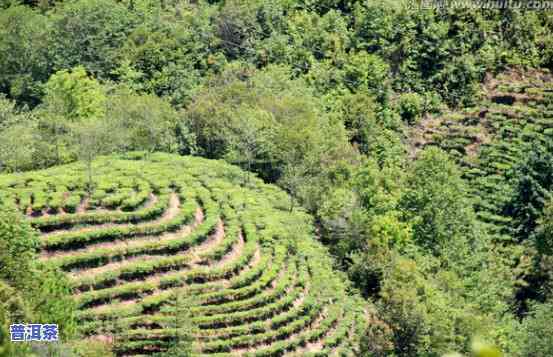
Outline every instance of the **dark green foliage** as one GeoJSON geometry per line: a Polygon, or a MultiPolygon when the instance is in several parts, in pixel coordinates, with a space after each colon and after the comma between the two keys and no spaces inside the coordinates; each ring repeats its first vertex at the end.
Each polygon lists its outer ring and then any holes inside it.
{"type": "Polygon", "coordinates": [[[523,340],[521,355],[526,356],[546,357],[553,354],[553,335],[544,332],[549,330],[553,311],[553,307],[549,301],[549,303],[537,304],[533,306],[528,317],[524,321],[522,325],[521,335],[523,340]]]}
{"type": "Polygon", "coordinates": [[[406,215],[406,219],[413,223],[414,238],[418,241],[419,245],[431,250],[439,250],[452,239],[470,239],[470,226],[472,222],[471,210],[466,183],[462,180],[460,171],[444,152],[434,148],[429,148],[420,157],[414,165],[412,173],[407,181],[408,188],[401,200],[400,206],[406,215]]]}
{"type": "MultiPolygon", "coordinates": [[[[113,299],[135,297],[163,288],[227,277],[255,254],[251,245],[231,270],[190,267],[191,274],[170,273],[158,282],[138,280],[152,273],[190,264],[177,252],[205,242],[218,222],[211,214],[220,210],[233,223],[233,209],[249,206],[247,199],[222,198],[223,206],[210,205],[208,195],[192,187],[209,214],[201,228],[168,244],[162,241],[132,247],[134,235],[172,233],[193,220],[195,199],[186,202],[177,216],[161,224],[130,228],[126,226],[162,219],[170,198],[164,188],[176,186],[157,176],[147,183],[118,181],[105,171],[111,164],[97,155],[142,150],[125,157],[144,161],[141,173],[150,172],[161,151],[221,159],[241,166],[246,172],[227,169],[224,175],[245,191],[257,185],[256,175],[285,189],[291,196],[278,196],[278,209],[283,215],[306,209],[314,215],[319,236],[363,295],[374,302],[373,323],[367,330],[361,354],[408,356],[437,356],[450,351],[469,352],[472,336],[480,333],[513,356],[549,354],[548,339],[541,336],[553,284],[551,209],[553,185],[553,152],[547,144],[553,139],[551,74],[542,68],[553,66],[553,17],[550,11],[460,8],[420,9],[420,1],[364,0],[230,0],[170,1],[130,0],[20,1],[0,0],[0,171],[16,173],[83,160],[78,177],[60,175],[61,186],[51,182],[35,196],[23,187],[6,185],[0,197],[15,194],[19,212],[30,216],[34,226],[43,232],[106,223],[100,231],[53,234],[40,242],[49,251],[81,248],[104,241],[131,244],[51,258],[61,268],[91,268],[147,252],[174,255],[154,262],[135,262],[126,267],[79,278],[79,306],[86,308],[87,329],[94,328],[93,305],[113,299]],[[103,212],[77,214],[86,204],[103,212]],[[160,195],[153,204],[150,194],[160,195]]],[[[225,317],[198,317],[205,325],[251,319],[250,310],[267,317],[285,306],[287,312],[274,323],[225,328],[229,343],[205,339],[206,352],[230,352],[231,347],[254,348],[241,335],[257,340],[256,355],[280,355],[294,348],[306,353],[336,321],[345,320],[316,355],[360,353],[347,333],[356,323],[350,316],[368,312],[328,310],[322,323],[312,321],[322,307],[309,298],[302,316],[289,325],[282,322],[299,312],[292,307],[299,291],[278,302],[268,295],[249,302],[251,308],[225,317]],[[284,344],[274,336],[298,336],[284,344]],[[306,325],[319,327],[301,333],[306,325]]],[[[38,245],[34,231],[13,211],[0,213],[0,278],[10,285],[3,290],[33,302],[26,309],[38,319],[66,322],[66,337],[74,332],[73,306],[66,297],[71,286],[55,271],[33,263],[38,245]]],[[[300,264],[281,261],[277,252],[240,282],[241,286],[211,295],[224,315],[226,299],[241,298],[274,281],[278,269],[268,263],[274,259],[302,277],[299,286],[318,277],[304,277],[300,264]]],[[[145,351],[153,344],[167,348],[170,342],[138,328],[120,351],[145,351]]],[[[156,308],[169,297],[162,294],[110,313],[119,316],[156,308]]],[[[226,257],[237,238],[228,236],[210,255],[208,261],[226,257]]],[[[291,229],[290,235],[301,237],[286,246],[287,253],[300,254],[305,231],[291,229]]],[[[168,323],[160,333],[175,336],[175,324],[168,323]]],[[[262,238],[265,247],[279,234],[271,232],[262,238]]],[[[234,192],[222,184],[215,194],[234,192]]],[[[100,346],[88,352],[102,355],[106,349],[100,346]]],[[[241,226],[248,234],[262,228],[257,227],[241,226]]],[[[280,283],[275,283],[274,291],[285,296],[280,283]]]]}
{"type": "Polygon", "coordinates": [[[5,328],[12,323],[55,323],[61,327],[60,335],[64,338],[72,338],[76,333],[74,318],[75,306],[70,296],[71,290],[64,275],[60,271],[48,268],[39,264],[37,260],[37,252],[39,245],[38,235],[31,227],[28,221],[4,202],[0,202],[0,355],[4,356],[16,355],[29,352],[27,345],[15,346],[6,342],[5,328]]]}
{"type": "Polygon", "coordinates": [[[25,286],[32,280],[32,267],[35,254],[40,245],[38,237],[27,221],[18,213],[12,208],[8,208],[0,207],[0,278],[12,285],[21,288],[25,286]]]}
{"type": "Polygon", "coordinates": [[[46,42],[50,33],[51,21],[46,17],[27,7],[21,6],[14,6],[0,11],[0,92],[18,100],[19,104],[35,105],[39,103],[42,93],[41,84],[46,82],[49,76],[52,64],[48,60],[46,42]]]}
{"type": "Polygon", "coordinates": [[[526,162],[517,167],[513,170],[514,192],[511,200],[504,209],[503,213],[513,218],[513,227],[515,236],[520,240],[527,239],[535,230],[537,225],[537,221],[541,214],[547,201],[551,199],[553,187],[553,149],[549,149],[538,147],[533,150],[528,154],[526,162]]]}
{"type": "Polygon", "coordinates": [[[411,125],[416,124],[421,115],[423,111],[423,98],[415,93],[405,93],[399,97],[397,105],[399,113],[403,120],[404,120],[411,125]]]}
{"type": "Polygon", "coordinates": [[[56,71],[74,67],[79,65],[83,66],[95,76],[101,78],[112,78],[112,72],[120,62],[122,58],[121,48],[138,20],[132,12],[122,3],[117,3],[107,0],[83,0],[74,2],[63,2],[56,6],[51,17],[52,31],[49,37],[48,49],[52,67],[56,71]]]}
{"type": "Polygon", "coordinates": [[[539,225],[535,236],[536,242],[536,246],[538,250],[541,254],[553,256],[553,200],[549,200],[544,207],[543,212],[538,222],[539,225]]]}

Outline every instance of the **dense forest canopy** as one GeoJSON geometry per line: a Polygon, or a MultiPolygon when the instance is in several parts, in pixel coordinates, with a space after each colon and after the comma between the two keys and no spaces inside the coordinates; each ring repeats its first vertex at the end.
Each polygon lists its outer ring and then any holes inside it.
{"type": "MultiPolygon", "coordinates": [[[[157,152],[197,156],[238,165],[247,173],[245,185],[257,176],[289,193],[288,210],[304,209],[314,217],[315,235],[332,254],[335,270],[351,280],[351,295],[361,294],[373,313],[351,352],[363,356],[440,356],[453,352],[483,356],[501,351],[507,356],[553,356],[553,339],[549,324],[553,316],[553,18],[553,11],[544,9],[425,6],[418,0],[89,0],[37,1],[0,0],[0,173],[13,175],[83,161],[83,197],[94,197],[101,190],[97,156],[140,151],[145,163],[157,152]]],[[[0,297],[0,324],[23,317],[46,321],[68,321],[67,340],[79,335],[72,304],[45,305],[52,295],[69,301],[69,287],[59,271],[33,262],[40,248],[36,233],[23,216],[34,214],[3,202],[0,217],[0,297]],[[25,285],[35,273],[44,277],[41,284],[25,285]]],[[[14,354],[5,330],[0,329],[0,356],[14,354]]],[[[109,353],[96,346],[98,355],[109,353]]]]}

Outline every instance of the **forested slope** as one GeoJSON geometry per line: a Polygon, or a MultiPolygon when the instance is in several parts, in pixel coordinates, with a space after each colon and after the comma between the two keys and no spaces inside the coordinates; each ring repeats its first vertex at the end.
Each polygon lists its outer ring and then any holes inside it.
{"type": "MultiPolygon", "coordinates": [[[[344,350],[366,356],[442,356],[453,351],[471,355],[474,340],[485,340],[509,356],[553,356],[553,335],[546,332],[553,317],[553,222],[551,138],[551,71],[553,67],[553,11],[536,6],[542,2],[367,0],[0,0],[0,170],[11,177],[40,177],[40,170],[68,164],[82,171],[75,195],[63,196],[57,188],[40,187],[56,195],[24,196],[19,214],[49,225],[58,214],[73,218],[83,201],[97,203],[123,223],[83,213],[85,227],[97,223],[101,231],[124,235],[121,225],[155,221],[168,229],[178,223],[158,221],[176,200],[141,178],[119,196],[108,194],[110,171],[94,164],[96,156],[144,152],[146,173],[154,152],[226,161],[257,177],[286,191],[293,199],[287,209],[311,214],[316,235],[332,256],[333,272],[362,295],[376,315],[356,339],[348,339],[344,350]],[[41,212],[51,204],[54,212],[41,212]],[[56,213],[50,218],[31,217],[56,213]]],[[[111,306],[130,324],[144,312],[161,319],[162,311],[145,309],[132,281],[134,274],[151,274],[158,264],[173,264],[159,252],[151,255],[152,265],[125,257],[125,264],[144,272],[111,277],[98,267],[85,267],[84,286],[90,288],[96,274],[100,280],[93,290],[76,292],[92,302],[79,312],[89,329],[97,328],[87,314],[111,306]],[[109,303],[101,296],[120,286],[133,288],[109,303]]],[[[223,327],[236,348],[244,350],[250,338],[241,337],[246,325],[266,344],[303,339],[295,332],[325,312],[308,310],[293,326],[292,338],[268,334],[267,327],[251,322],[223,327]]],[[[55,230],[73,229],[73,221],[40,232],[53,241],[52,263],[68,261],[75,251],[96,264],[116,267],[102,255],[108,251],[99,241],[93,255],[85,242],[67,246],[56,238],[55,230]]],[[[43,274],[35,242],[21,247],[30,270],[43,274]]],[[[124,339],[130,349],[149,338],[138,321],[134,336],[124,339]]],[[[39,297],[48,292],[15,285],[9,276],[0,277],[19,294],[26,290],[39,297]]],[[[13,248],[12,225],[4,224],[0,244],[13,248]]],[[[54,320],[76,314],[53,307],[41,317],[54,320]]],[[[4,221],[28,222],[10,208],[0,207],[4,221]]],[[[207,222],[209,216],[199,197],[208,193],[193,185],[192,189],[207,222]]],[[[209,342],[218,338],[202,336],[209,351],[228,348],[209,342]]],[[[142,285],[149,292],[161,290],[156,280],[142,285]]],[[[169,339],[160,333],[154,347],[160,349],[169,339]]],[[[39,238],[29,228],[23,235],[33,242],[39,238]]],[[[65,283],[51,289],[63,297],[65,283]]],[[[26,307],[37,311],[41,297],[26,307]]],[[[224,239],[224,248],[242,242],[224,239]]],[[[189,211],[178,221],[188,226],[189,211]]],[[[91,232],[75,239],[95,239],[91,232]]],[[[96,355],[109,355],[100,345],[96,355]]],[[[202,265],[191,267],[205,276],[202,265]]],[[[224,249],[207,258],[219,259],[224,249]]],[[[310,348],[336,351],[316,344],[310,348]]],[[[112,341],[108,332],[100,340],[112,341]]],[[[8,254],[0,262],[10,262],[8,254]]]]}

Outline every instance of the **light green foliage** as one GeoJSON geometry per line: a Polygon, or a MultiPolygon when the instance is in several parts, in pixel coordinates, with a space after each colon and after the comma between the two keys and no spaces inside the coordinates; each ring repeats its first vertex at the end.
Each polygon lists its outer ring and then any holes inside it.
{"type": "Polygon", "coordinates": [[[33,168],[35,167],[36,155],[35,141],[37,138],[36,123],[32,122],[20,122],[11,125],[3,129],[0,126],[0,141],[2,144],[0,147],[0,171],[16,172],[33,168]]]}
{"type": "MultiPolygon", "coordinates": [[[[55,269],[50,269],[38,264],[37,254],[40,244],[38,236],[26,219],[12,207],[10,202],[2,201],[0,205],[0,330],[7,327],[8,323],[57,323],[61,328],[60,334],[65,338],[73,337],[75,330],[74,319],[74,304],[70,296],[70,289],[63,275],[55,269]]],[[[29,355],[27,350],[29,346],[9,346],[5,350],[3,336],[5,330],[0,333],[0,353],[10,351],[16,355],[29,355]]]]}
{"type": "Polygon", "coordinates": [[[5,95],[0,95],[0,130],[1,130],[13,124],[14,124],[22,119],[20,114],[16,106],[16,102],[5,98],[5,95]]]}
{"type": "Polygon", "coordinates": [[[9,325],[14,322],[22,322],[29,318],[30,312],[21,295],[22,294],[1,279],[0,280],[0,356],[3,357],[22,356],[29,355],[29,350],[28,346],[23,346],[15,344],[11,341],[9,333],[9,325]]]}
{"type": "Polygon", "coordinates": [[[151,152],[157,151],[172,152],[176,152],[179,148],[176,140],[178,117],[176,111],[165,101],[153,95],[136,95],[123,90],[118,93],[110,97],[107,105],[109,109],[107,115],[111,124],[113,133],[110,136],[110,141],[116,142],[119,147],[124,150],[143,150],[151,152]]]}
{"type": "Polygon", "coordinates": [[[64,70],[58,72],[51,76],[46,85],[45,89],[46,93],[45,98],[45,110],[47,115],[54,116],[53,120],[61,121],[65,120],[75,122],[86,120],[91,121],[101,118],[105,115],[105,106],[106,98],[103,87],[94,79],[88,76],[84,67],[80,66],[74,68],[70,71],[64,70]]]}
{"type": "Polygon", "coordinates": [[[191,322],[193,318],[192,308],[199,303],[192,296],[188,295],[186,291],[174,291],[172,298],[162,310],[165,313],[169,314],[174,318],[166,326],[166,328],[170,328],[175,330],[175,335],[171,346],[161,355],[166,357],[176,356],[189,357],[193,355],[193,347],[194,339],[193,335],[194,331],[194,327],[191,322]]]}
{"type": "MultiPolygon", "coordinates": [[[[41,231],[41,250],[56,253],[45,259],[46,266],[66,271],[69,284],[54,274],[42,281],[46,289],[40,313],[47,313],[50,319],[57,321],[72,309],[61,294],[70,286],[74,292],[73,299],[79,309],[75,316],[79,331],[85,336],[99,334],[113,339],[116,354],[152,353],[152,349],[171,355],[198,355],[228,353],[248,347],[248,355],[280,355],[287,351],[302,354],[309,343],[317,343],[319,352],[324,355],[335,349],[352,354],[365,323],[363,311],[365,304],[350,287],[342,273],[335,273],[326,249],[313,238],[315,230],[312,218],[301,207],[290,210],[287,204],[289,198],[283,191],[252,176],[245,186],[241,169],[219,161],[157,153],[148,154],[136,152],[115,156],[101,157],[93,162],[97,173],[87,211],[69,209],[73,197],[80,199],[87,188],[86,165],[78,163],[25,174],[0,176],[0,186],[7,202],[20,200],[19,210],[34,213],[26,219],[41,231]],[[59,212],[26,199],[29,192],[37,200],[48,192],[54,184],[66,200],[57,206],[59,212]],[[146,200],[130,203],[143,192],[146,200]],[[39,214],[45,209],[53,213],[48,216],[39,214]]],[[[72,320],[66,316],[67,328],[74,326],[72,320]]]]}
{"type": "Polygon", "coordinates": [[[470,239],[470,227],[472,218],[466,183],[461,179],[460,172],[453,162],[449,159],[446,153],[437,149],[430,148],[426,150],[414,164],[412,173],[408,180],[408,188],[400,204],[409,220],[413,223],[415,237],[420,245],[432,250],[438,250],[453,239],[470,239]]]}
{"type": "Polygon", "coordinates": [[[88,163],[88,169],[89,183],[91,183],[92,171],[91,163],[95,156],[102,153],[109,153],[119,144],[111,123],[106,117],[106,99],[105,89],[96,79],[89,77],[84,67],[80,66],[69,71],[63,70],[52,75],[46,85],[46,91],[45,102],[42,110],[44,117],[42,125],[42,131],[52,133],[47,142],[54,148],[56,164],[67,161],[64,157],[76,157],[88,163]]]}
{"type": "Polygon", "coordinates": [[[51,323],[58,324],[60,329],[59,333],[64,342],[74,337],[77,330],[77,323],[75,319],[75,314],[76,306],[74,301],[71,296],[72,289],[67,278],[60,270],[45,266],[38,266],[38,270],[35,272],[31,281],[27,283],[32,290],[32,294],[27,293],[27,300],[33,308],[34,312],[33,321],[39,323],[51,323]]]}
{"type": "MultiPolygon", "coordinates": [[[[471,348],[471,352],[470,356],[477,357],[501,357],[504,355],[496,347],[488,343],[483,342],[476,338],[472,343],[471,348]]],[[[463,357],[463,355],[458,353],[449,353],[442,356],[444,357],[463,357]]]]}
{"type": "Polygon", "coordinates": [[[406,93],[399,96],[397,104],[399,113],[403,120],[411,125],[416,124],[419,120],[423,110],[423,98],[419,95],[415,93],[406,93]]]}
{"type": "Polygon", "coordinates": [[[116,357],[112,350],[108,343],[99,341],[83,340],[79,340],[71,343],[71,347],[75,356],[80,357],[116,357]]]}
{"type": "Polygon", "coordinates": [[[213,158],[229,157],[234,158],[240,157],[264,177],[275,181],[281,174],[286,162],[292,165],[308,165],[309,169],[320,170],[321,159],[332,160],[345,152],[346,134],[342,125],[332,120],[320,110],[317,99],[310,94],[309,90],[302,81],[289,81],[287,71],[281,68],[270,68],[256,73],[249,78],[248,69],[237,68],[233,71],[226,72],[209,87],[198,94],[190,107],[183,114],[184,123],[196,134],[197,143],[203,155],[213,158]],[[245,133],[249,140],[242,140],[245,133]],[[244,81],[239,78],[246,74],[244,81]]]}
{"type": "Polygon", "coordinates": [[[344,66],[345,78],[345,82],[347,87],[354,92],[358,91],[363,92],[367,92],[374,96],[379,100],[384,102],[387,98],[387,92],[388,70],[389,72],[388,64],[379,57],[373,54],[368,54],[365,52],[360,52],[356,54],[348,56],[348,60],[344,66]]]}

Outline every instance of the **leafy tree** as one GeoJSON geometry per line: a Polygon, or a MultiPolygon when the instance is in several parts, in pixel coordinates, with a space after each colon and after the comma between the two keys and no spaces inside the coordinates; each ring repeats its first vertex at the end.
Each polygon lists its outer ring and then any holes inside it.
{"type": "Polygon", "coordinates": [[[105,107],[106,97],[102,86],[94,79],[88,76],[84,67],[80,66],[69,71],[63,70],[58,72],[51,76],[47,83],[45,88],[46,94],[44,100],[47,113],[55,116],[55,120],[66,121],[71,121],[92,120],[105,116],[105,107]]]}
{"type": "Polygon", "coordinates": [[[14,288],[0,279],[0,357],[24,356],[28,356],[30,352],[29,347],[21,344],[15,344],[11,342],[8,329],[10,324],[14,322],[24,322],[31,316],[31,312],[21,295],[19,291],[14,288]]]}
{"type": "Polygon", "coordinates": [[[133,29],[127,38],[122,53],[125,59],[114,73],[122,82],[143,93],[149,93],[168,98],[175,107],[182,107],[188,104],[193,94],[205,79],[201,77],[219,62],[218,55],[213,48],[217,43],[214,25],[210,20],[214,10],[208,6],[195,6],[191,4],[180,4],[175,6],[175,15],[156,7],[156,4],[150,4],[154,9],[144,10],[153,13],[145,16],[144,22],[133,29]]]}
{"type": "Polygon", "coordinates": [[[246,186],[250,182],[250,173],[255,163],[256,159],[267,156],[267,150],[270,146],[270,142],[268,141],[267,134],[270,130],[270,117],[264,119],[259,117],[268,113],[254,110],[250,112],[246,110],[241,120],[231,129],[233,132],[229,144],[229,149],[225,158],[231,162],[238,163],[246,169],[246,186]]]}
{"type": "Polygon", "coordinates": [[[522,324],[523,328],[521,331],[522,345],[521,356],[530,356],[543,357],[550,356],[553,352],[553,338],[552,334],[545,332],[550,330],[550,323],[552,318],[553,308],[551,302],[541,304],[537,304],[532,308],[528,317],[526,317],[522,324]]]}
{"type": "Polygon", "coordinates": [[[171,314],[173,318],[172,322],[166,327],[173,329],[175,332],[174,338],[168,350],[161,354],[163,356],[178,356],[187,357],[192,356],[193,351],[192,347],[193,343],[193,339],[192,335],[193,327],[190,322],[192,315],[191,309],[194,305],[194,298],[186,295],[185,291],[174,291],[173,298],[168,305],[162,308],[163,312],[171,314]]]}
{"type": "Polygon", "coordinates": [[[52,30],[48,43],[49,54],[55,71],[65,70],[79,66],[86,68],[95,78],[110,78],[112,71],[117,68],[123,56],[120,51],[128,35],[136,25],[137,17],[122,3],[118,3],[108,0],[82,0],[78,1],[58,3],[51,15],[52,30]]]}
{"type": "Polygon", "coordinates": [[[398,100],[398,107],[399,113],[404,121],[412,125],[416,123],[420,117],[422,113],[423,109],[423,101],[422,97],[415,93],[405,93],[400,96],[398,100]]]}
{"type": "Polygon", "coordinates": [[[32,269],[36,250],[40,247],[40,242],[36,233],[25,219],[12,208],[0,206],[0,278],[7,282],[14,287],[23,288],[33,278],[32,269]]]}
{"type": "Polygon", "coordinates": [[[413,165],[413,170],[408,179],[408,188],[401,200],[400,205],[404,212],[407,219],[413,222],[414,236],[420,245],[432,251],[436,252],[452,239],[470,239],[473,216],[472,208],[468,199],[467,185],[461,177],[461,173],[454,163],[450,160],[446,153],[438,149],[431,148],[425,150],[419,158],[413,165]]]}
{"type": "Polygon", "coordinates": [[[38,137],[35,122],[22,122],[11,125],[4,129],[0,129],[0,141],[2,144],[0,147],[0,171],[18,172],[24,170],[32,169],[37,167],[36,162],[36,154],[35,141],[38,137]]]}
{"type": "Polygon", "coordinates": [[[106,94],[104,88],[98,81],[88,75],[84,67],[80,66],[70,70],[62,70],[51,76],[45,87],[46,94],[39,112],[41,118],[38,126],[41,138],[40,145],[47,145],[50,150],[45,150],[44,156],[52,151],[54,157],[42,159],[47,163],[46,166],[68,162],[78,158],[92,160],[96,154],[107,151],[103,146],[111,140],[104,140],[106,131],[102,129],[105,125],[104,119],[106,112],[106,94]]]}
{"type": "Polygon", "coordinates": [[[112,127],[108,120],[103,118],[95,121],[87,121],[71,125],[71,130],[70,134],[73,145],[76,149],[77,157],[83,161],[86,166],[88,190],[90,194],[94,188],[93,177],[93,161],[99,154],[112,152],[116,143],[113,139],[112,127]]]}
{"type": "Polygon", "coordinates": [[[305,185],[308,179],[305,174],[303,167],[298,165],[287,165],[284,169],[282,175],[279,180],[279,185],[285,189],[289,193],[290,197],[290,205],[289,211],[292,212],[294,208],[297,197],[300,197],[300,191],[305,185]]]}
{"type": "Polygon", "coordinates": [[[233,144],[240,141],[242,131],[246,128],[244,118],[248,118],[252,123],[247,124],[251,139],[255,136],[256,157],[253,161],[258,165],[253,169],[270,181],[276,181],[282,174],[285,163],[310,165],[308,170],[321,170],[321,160],[326,155],[330,163],[345,152],[347,140],[343,126],[321,112],[317,100],[310,94],[303,81],[289,79],[289,73],[282,68],[270,67],[251,76],[245,71],[246,78],[239,78],[245,73],[240,69],[234,69],[221,75],[207,88],[198,94],[193,103],[183,114],[184,123],[196,137],[200,154],[212,158],[232,157],[233,144]],[[251,132],[255,127],[257,131],[256,136],[251,132]]]}
{"type": "Polygon", "coordinates": [[[552,255],[553,257],[553,199],[546,204],[542,215],[538,222],[538,227],[536,237],[536,245],[538,250],[541,254],[552,255]]]}
{"type": "Polygon", "coordinates": [[[515,192],[511,199],[502,210],[505,215],[513,217],[513,223],[514,235],[520,240],[525,240],[536,230],[537,223],[545,204],[551,197],[551,190],[553,190],[553,148],[546,148],[538,146],[528,154],[527,160],[514,169],[512,173],[512,180],[515,192]]]}
{"type": "Polygon", "coordinates": [[[345,74],[344,79],[347,87],[354,92],[360,91],[369,93],[382,102],[386,101],[388,97],[388,89],[387,85],[389,72],[388,64],[378,56],[373,54],[369,54],[365,52],[361,52],[350,55],[344,67],[345,74]]]}
{"type": "Polygon", "coordinates": [[[50,24],[47,17],[25,6],[17,6],[13,5],[0,11],[0,92],[6,94],[17,100],[19,104],[26,104],[34,107],[38,104],[42,95],[41,84],[47,81],[51,70],[51,65],[48,60],[46,43],[50,33],[50,24]]]}
{"type": "Polygon", "coordinates": [[[261,29],[256,17],[256,1],[233,0],[229,1],[225,1],[215,20],[215,32],[219,41],[219,45],[228,59],[248,58],[252,55],[252,51],[261,34],[261,29]]]}
{"type": "Polygon", "coordinates": [[[176,135],[179,118],[176,111],[165,101],[153,95],[136,95],[125,90],[121,90],[110,97],[107,104],[108,110],[107,116],[113,131],[116,135],[111,134],[110,140],[122,149],[130,151],[142,150],[150,153],[156,151],[175,152],[179,149],[176,135]]]}
{"type": "Polygon", "coordinates": [[[69,283],[61,272],[37,264],[36,253],[40,243],[37,235],[26,220],[12,208],[0,205],[0,301],[0,315],[4,311],[4,319],[7,311],[10,315],[10,321],[20,321],[24,322],[31,320],[41,323],[56,323],[63,327],[61,333],[65,337],[73,337],[75,330],[74,311],[75,307],[70,295],[69,283]],[[2,286],[3,282],[7,283],[12,287],[2,286]],[[16,293],[7,293],[11,289],[15,289],[16,293]],[[19,301],[25,301],[24,305],[19,301]]]}
{"type": "Polygon", "coordinates": [[[65,275],[62,271],[44,266],[37,266],[34,275],[33,279],[29,284],[33,292],[27,299],[32,305],[34,312],[34,321],[38,323],[52,323],[60,325],[60,334],[66,341],[72,338],[76,335],[77,327],[77,322],[75,317],[76,305],[71,295],[72,289],[70,283],[65,275]]]}

